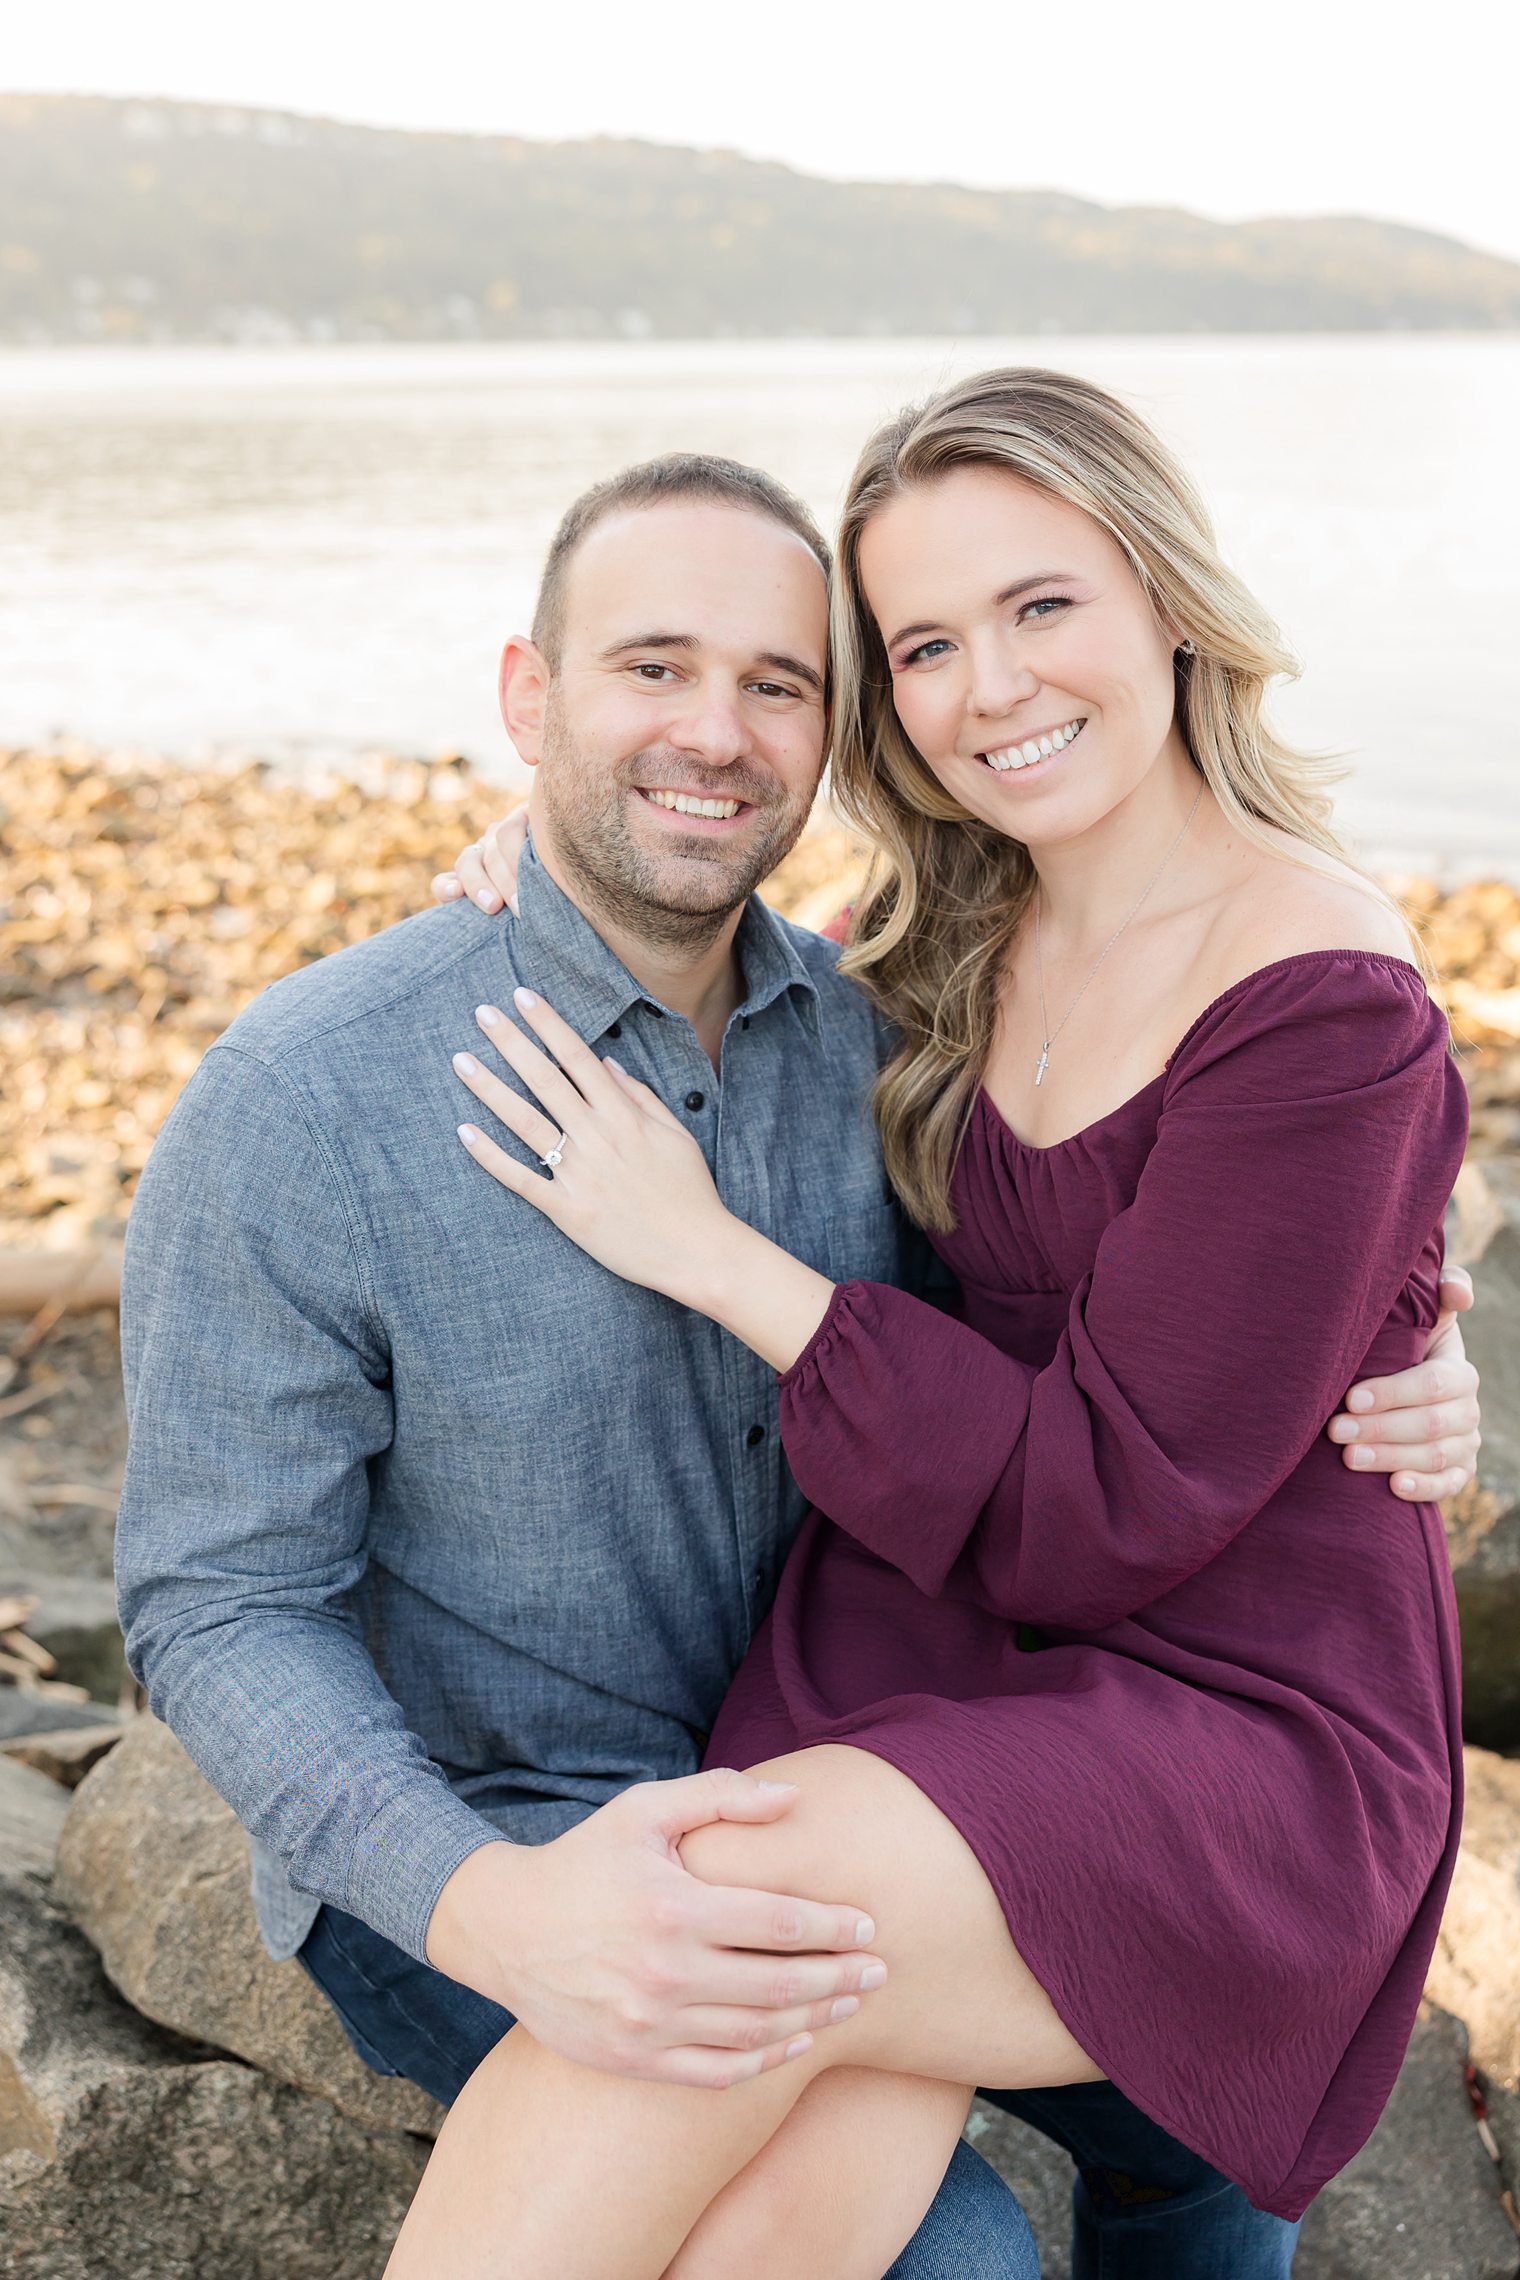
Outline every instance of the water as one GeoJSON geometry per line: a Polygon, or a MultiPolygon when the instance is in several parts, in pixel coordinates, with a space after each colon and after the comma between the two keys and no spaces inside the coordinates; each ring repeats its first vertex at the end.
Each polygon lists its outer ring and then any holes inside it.
{"type": "Polygon", "coordinates": [[[997,361],[1054,361],[1126,392],[1180,448],[1206,484],[1229,554],[1282,622],[1307,669],[1279,712],[1298,739],[1353,755],[1341,820],[1370,857],[1454,874],[1495,867],[1519,878],[1520,529],[1520,339],[1436,337],[1131,341],[747,343],[17,352],[0,353],[0,744],[62,733],[192,758],[228,751],[345,763],[369,750],[458,751],[505,777],[512,762],[494,707],[494,664],[502,635],[527,623],[540,556],[561,509],[584,484],[631,460],[676,447],[721,451],[771,467],[831,522],[857,445],[875,419],[955,374],[997,361]]]}

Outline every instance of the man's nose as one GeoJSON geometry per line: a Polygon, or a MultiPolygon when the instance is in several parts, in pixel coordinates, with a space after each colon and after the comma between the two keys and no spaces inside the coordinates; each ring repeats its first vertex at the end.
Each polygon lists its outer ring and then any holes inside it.
{"type": "Polygon", "coordinates": [[[669,734],[672,747],[712,765],[727,765],[742,759],[752,745],[736,692],[718,688],[704,688],[695,693],[690,703],[679,710],[670,725],[669,734]]]}

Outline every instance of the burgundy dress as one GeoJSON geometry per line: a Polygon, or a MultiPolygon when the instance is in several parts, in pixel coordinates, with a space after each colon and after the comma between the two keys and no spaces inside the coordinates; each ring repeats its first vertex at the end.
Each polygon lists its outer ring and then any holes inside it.
{"type": "Polygon", "coordinates": [[[1461,1773],[1455,1608],[1440,1516],[1347,1469],[1323,1430],[1353,1381],[1418,1360],[1436,1313],[1442,1213],[1463,1153],[1467,1104],[1442,1017],[1412,966],[1383,954],[1333,951],[1290,956],[1240,981],[1204,1011],[1157,1080],[1074,1138],[1043,1149],[1023,1144],[980,1095],[953,1175],[957,1230],[939,1242],[964,1294],[954,1318],[890,1287],[847,1283],[782,1385],[783,1441],[812,1510],[713,1732],[708,1762],[743,1765],[802,1746],[846,1741],[897,1765],[961,1830],[1000,1898],[1016,1945],[1082,2049],[1142,2109],[1274,2212],[1291,2219],[1365,2141],[1391,2088],[1410,2033],[1455,1854],[1461,1773]]]}

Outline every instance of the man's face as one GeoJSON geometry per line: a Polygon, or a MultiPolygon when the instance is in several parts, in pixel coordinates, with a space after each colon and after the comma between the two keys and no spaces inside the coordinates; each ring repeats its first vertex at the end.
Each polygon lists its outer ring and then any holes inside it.
{"type": "Polygon", "coordinates": [[[588,535],[569,565],[561,652],[544,711],[537,793],[556,854],[610,916],[676,940],[699,936],[739,906],[791,848],[805,824],[819,781],[825,745],[826,590],[819,564],[803,540],[765,516],[729,505],[683,500],[609,516],[588,535]]]}

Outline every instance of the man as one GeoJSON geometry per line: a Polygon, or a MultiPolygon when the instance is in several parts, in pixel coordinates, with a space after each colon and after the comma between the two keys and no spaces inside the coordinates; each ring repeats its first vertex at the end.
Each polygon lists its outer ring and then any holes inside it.
{"type": "MultiPolygon", "coordinates": [[[[774,2065],[869,1995],[885,1973],[855,1908],[700,1884],[680,1867],[678,1839],[707,1819],[768,1819],[792,1801],[737,1774],[694,1773],[716,1705],[767,1602],[803,1505],[781,1456],[771,1373],[711,1325],[606,1274],[528,1209],[483,1187],[453,1128],[473,1106],[449,1061],[479,1036],[472,1009],[527,983],[683,1115],[734,1210],[831,1274],[898,1280],[919,1270],[888,1197],[865,1101],[883,1042],[868,1001],[835,973],[833,950],[752,899],[806,821],[826,748],[826,548],[803,510],[769,479],[726,462],[677,458],[630,471],[572,507],[549,554],[531,640],[506,646],[502,712],[535,781],[515,918],[447,904],[275,986],[208,1053],[163,1131],[134,1210],[122,1307],[132,1438],[117,1544],[129,1658],[155,1705],[252,1832],[259,1922],[274,1955],[300,1954],[368,2061],[450,2097],[515,2016],[566,2056],[667,2081],[721,2084],[774,2065]]],[[[1009,2101],[1077,2153],[1082,2250],[1145,2272],[1160,2209],[1169,2274],[1285,2272],[1293,2237],[1103,2085],[1009,2101]]],[[[1027,2273],[1030,2240],[1015,2202],[965,2146],[898,2275],[1027,2273]]]]}

